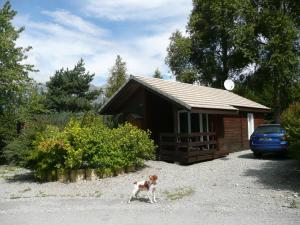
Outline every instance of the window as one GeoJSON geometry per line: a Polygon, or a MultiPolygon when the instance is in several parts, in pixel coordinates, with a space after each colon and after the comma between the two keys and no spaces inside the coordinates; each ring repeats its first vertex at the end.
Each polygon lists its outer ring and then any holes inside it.
{"type": "Polygon", "coordinates": [[[200,118],[198,113],[191,113],[191,131],[192,133],[199,132],[201,131],[200,126],[200,118]]]}
{"type": "Polygon", "coordinates": [[[179,111],[178,114],[178,132],[181,133],[192,133],[205,132],[209,132],[208,115],[209,114],[197,113],[192,113],[185,111],[179,111]]]}
{"type": "Polygon", "coordinates": [[[189,113],[187,112],[179,112],[179,128],[178,126],[179,133],[190,133],[189,130],[189,113]]]}

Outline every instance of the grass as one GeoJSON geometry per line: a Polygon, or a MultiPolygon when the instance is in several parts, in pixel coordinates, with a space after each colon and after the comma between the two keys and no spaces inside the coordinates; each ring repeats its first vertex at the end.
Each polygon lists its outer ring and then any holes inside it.
{"type": "Polygon", "coordinates": [[[0,169],[0,174],[6,174],[12,172],[18,171],[22,169],[21,167],[11,166],[1,166],[0,169]]]}
{"type": "Polygon", "coordinates": [[[94,197],[98,198],[101,197],[102,193],[99,191],[95,191],[94,193],[94,197]]]}
{"type": "Polygon", "coordinates": [[[10,199],[20,199],[21,197],[21,196],[13,194],[11,194],[10,197],[10,199]]]}
{"type": "Polygon", "coordinates": [[[193,194],[194,194],[195,190],[193,188],[189,187],[181,187],[183,188],[178,188],[171,191],[164,191],[163,193],[166,197],[167,199],[172,201],[181,199],[185,197],[187,197],[193,194]]]}
{"type": "Polygon", "coordinates": [[[29,186],[28,188],[26,188],[22,190],[19,191],[19,193],[24,193],[32,190],[31,189],[29,186]]]}
{"type": "Polygon", "coordinates": [[[42,191],[38,191],[40,192],[35,196],[38,197],[52,197],[57,195],[49,194],[48,194],[42,191]]]}
{"type": "Polygon", "coordinates": [[[73,195],[71,194],[64,194],[59,196],[62,197],[72,197],[70,198],[76,197],[80,197],[84,198],[89,197],[94,197],[98,198],[102,196],[102,193],[100,191],[96,191],[92,193],[77,193],[73,195]]]}
{"type": "Polygon", "coordinates": [[[7,179],[8,179],[14,176],[14,172],[16,172],[22,170],[22,168],[20,167],[5,165],[4,166],[0,166],[0,178],[7,179]]]}
{"type": "Polygon", "coordinates": [[[294,198],[290,204],[289,208],[295,208],[293,209],[298,208],[297,202],[295,200],[294,198]]]}

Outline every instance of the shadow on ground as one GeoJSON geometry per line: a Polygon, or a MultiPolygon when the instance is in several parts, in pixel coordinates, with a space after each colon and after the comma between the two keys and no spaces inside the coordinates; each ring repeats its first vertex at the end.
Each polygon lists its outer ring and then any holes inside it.
{"type": "Polygon", "coordinates": [[[149,203],[150,205],[149,198],[143,197],[135,197],[137,198],[133,198],[132,197],[131,202],[137,201],[140,202],[149,203]]]}
{"type": "Polygon", "coordinates": [[[249,159],[260,159],[265,160],[263,159],[270,160],[286,160],[291,159],[287,156],[286,156],[278,154],[271,154],[273,153],[266,154],[262,155],[264,156],[259,157],[259,158],[254,156],[253,153],[248,153],[238,156],[238,158],[249,159]]]}
{"type": "Polygon", "coordinates": [[[257,159],[250,153],[245,154],[238,157],[253,160],[262,160],[262,164],[259,168],[255,169],[249,169],[245,171],[243,175],[257,178],[257,182],[261,183],[267,188],[278,190],[284,190],[296,192],[300,193],[300,167],[299,162],[293,160],[286,157],[275,155],[266,155],[261,158],[257,159]]]}
{"type": "Polygon", "coordinates": [[[5,177],[5,180],[9,183],[23,182],[28,183],[35,183],[39,182],[35,179],[33,172],[26,172],[24,173],[16,174],[12,176],[9,176],[5,177]]]}

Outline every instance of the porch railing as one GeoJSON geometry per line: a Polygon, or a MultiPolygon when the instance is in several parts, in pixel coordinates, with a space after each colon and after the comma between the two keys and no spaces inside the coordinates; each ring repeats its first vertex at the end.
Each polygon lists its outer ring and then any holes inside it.
{"type": "Polygon", "coordinates": [[[162,133],[160,136],[159,151],[160,159],[166,161],[176,161],[182,163],[191,163],[204,160],[213,159],[215,152],[217,148],[216,133],[214,132],[203,132],[199,133],[193,133],[189,134],[177,133],[162,133]]]}

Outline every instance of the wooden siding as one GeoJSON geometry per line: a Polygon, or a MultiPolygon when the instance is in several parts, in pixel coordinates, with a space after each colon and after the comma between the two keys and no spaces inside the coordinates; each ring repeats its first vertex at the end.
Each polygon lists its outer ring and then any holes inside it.
{"type": "MultiPolygon", "coordinates": [[[[216,127],[218,142],[219,152],[231,152],[249,149],[248,130],[247,112],[240,112],[239,115],[218,115],[216,121],[217,122],[216,127]],[[218,127],[221,121],[223,121],[223,127],[218,127]]],[[[254,123],[255,129],[259,125],[264,123],[264,114],[260,113],[254,113],[254,123]]]]}

